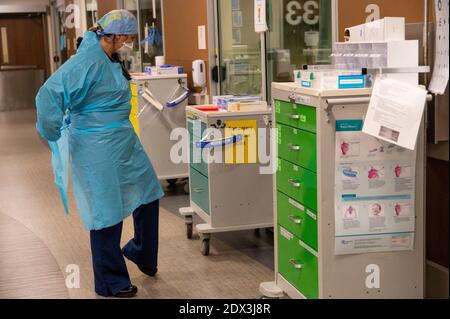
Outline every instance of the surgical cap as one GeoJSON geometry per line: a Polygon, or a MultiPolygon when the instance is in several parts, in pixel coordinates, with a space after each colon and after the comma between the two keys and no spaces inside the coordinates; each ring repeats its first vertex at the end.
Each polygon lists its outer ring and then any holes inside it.
{"type": "Polygon", "coordinates": [[[128,35],[133,35],[138,33],[137,20],[133,14],[126,10],[113,10],[108,13],[101,18],[98,23],[103,29],[102,34],[128,35]]]}

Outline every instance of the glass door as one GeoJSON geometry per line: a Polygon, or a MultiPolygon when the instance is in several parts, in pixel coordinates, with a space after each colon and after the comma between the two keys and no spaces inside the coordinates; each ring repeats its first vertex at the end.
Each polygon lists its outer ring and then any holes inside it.
{"type": "Polygon", "coordinates": [[[254,0],[216,0],[216,17],[217,29],[216,34],[218,50],[219,78],[219,91],[221,95],[262,95],[269,103],[271,99],[271,82],[293,82],[293,71],[300,68],[304,65],[327,64],[331,63],[332,37],[334,29],[333,8],[335,0],[267,0],[267,22],[270,29],[262,36],[255,32],[254,19],[254,0]]]}
{"type": "Polygon", "coordinates": [[[263,86],[262,75],[261,36],[255,32],[254,25],[254,1],[250,0],[217,0],[218,18],[219,58],[221,74],[220,89],[221,95],[261,95],[263,86]]]}
{"type": "Polygon", "coordinates": [[[88,30],[92,27],[97,24],[98,18],[98,7],[97,0],[86,0],[86,25],[88,30]]]}
{"type": "Polygon", "coordinates": [[[155,56],[164,56],[163,35],[163,5],[162,0],[123,0],[119,2],[121,8],[125,9],[133,13],[137,17],[139,31],[134,48],[133,53],[128,56],[123,58],[129,71],[138,73],[143,71],[146,66],[155,66],[155,56]]]}
{"type": "Polygon", "coordinates": [[[267,76],[269,87],[271,82],[288,82],[293,81],[293,70],[302,68],[303,65],[329,64],[331,61],[330,57],[332,48],[332,0],[269,0],[269,14],[268,18],[269,28],[267,35],[267,48],[266,55],[268,75],[267,76]]]}

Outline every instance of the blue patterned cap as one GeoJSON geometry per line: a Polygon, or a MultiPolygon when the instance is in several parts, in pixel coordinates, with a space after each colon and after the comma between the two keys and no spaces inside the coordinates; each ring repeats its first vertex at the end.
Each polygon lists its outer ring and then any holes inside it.
{"type": "Polygon", "coordinates": [[[126,10],[113,10],[103,16],[97,23],[103,28],[103,34],[128,35],[133,35],[138,33],[137,19],[133,14],[126,10]]]}

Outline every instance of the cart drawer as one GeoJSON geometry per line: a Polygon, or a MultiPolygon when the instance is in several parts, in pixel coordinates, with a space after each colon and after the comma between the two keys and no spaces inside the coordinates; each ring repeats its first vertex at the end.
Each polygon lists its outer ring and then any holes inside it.
{"type": "Polygon", "coordinates": [[[276,119],[277,123],[279,123],[291,126],[305,130],[316,134],[317,129],[316,118],[316,108],[293,103],[277,100],[275,102],[276,119]]]}
{"type": "Polygon", "coordinates": [[[278,224],[285,228],[290,232],[291,232],[301,240],[316,251],[318,250],[318,235],[317,214],[282,193],[278,192],[277,208],[278,224]]]}
{"type": "Polygon", "coordinates": [[[279,124],[278,126],[278,151],[279,157],[315,172],[317,171],[317,157],[316,134],[308,132],[285,125],[279,124]]]}
{"type": "Polygon", "coordinates": [[[190,164],[192,168],[193,168],[202,174],[206,177],[208,177],[208,164],[204,162],[201,149],[195,148],[195,142],[191,140],[190,145],[190,164]]]}
{"type": "Polygon", "coordinates": [[[188,118],[187,123],[188,130],[190,134],[191,135],[200,139],[202,138],[207,128],[207,125],[203,122],[199,120],[195,120],[189,119],[188,118]],[[200,131],[199,129],[200,127],[200,131]]]}
{"type": "Polygon", "coordinates": [[[278,190],[315,211],[317,211],[317,175],[310,171],[282,159],[278,159],[277,186],[278,190]]]}
{"type": "Polygon", "coordinates": [[[202,209],[203,209],[205,213],[210,214],[209,205],[209,191],[208,178],[203,175],[191,166],[190,173],[190,192],[191,200],[195,203],[202,209]]]}
{"type": "Polygon", "coordinates": [[[297,237],[282,227],[278,226],[278,269],[280,274],[304,295],[307,299],[316,299],[319,297],[318,292],[318,259],[297,237]]]}

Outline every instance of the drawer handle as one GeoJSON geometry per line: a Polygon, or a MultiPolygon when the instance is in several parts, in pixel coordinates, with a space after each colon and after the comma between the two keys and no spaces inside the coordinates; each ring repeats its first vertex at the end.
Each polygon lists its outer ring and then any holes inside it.
{"type": "Polygon", "coordinates": [[[200,193],[204,192],[204,189],[202,188],[195,188],[192,190],[196,193],[200,193]]]}
{"type": "Polygon", "coordinates": [[[290,114],[288,115],[289,119],[295,120],[299,120],[300,119],[300,115],[296,114],[290,114]]]}
{"type": "Polygon", "coordinates": [[[300,149],[300,146],[291,144],[288,144],[288,148],[292,150],[293,151],[300,151],[301,147],[300,149]]]}
{"type": "Polygon", "coordinates": [[[298,263],[296,260],[292,259],[291,258],[290,263],[295,269],[299,270],[303,269],[303,265],[298,263]]]}
{"type": "Polygon", "coordinates": [[[301,188],[301,186],[302,184],[291,179],[290,181],[289,179],[289,183],[292,187],[297,188],[301,188]]]}
{"type": "Polygon", "coordinates": [[[288,216],[289,220],[293,223],[297,225],[298,225],[302,223],[302,219],[293,215],[289,215],[291,216],[288,216]]]}

